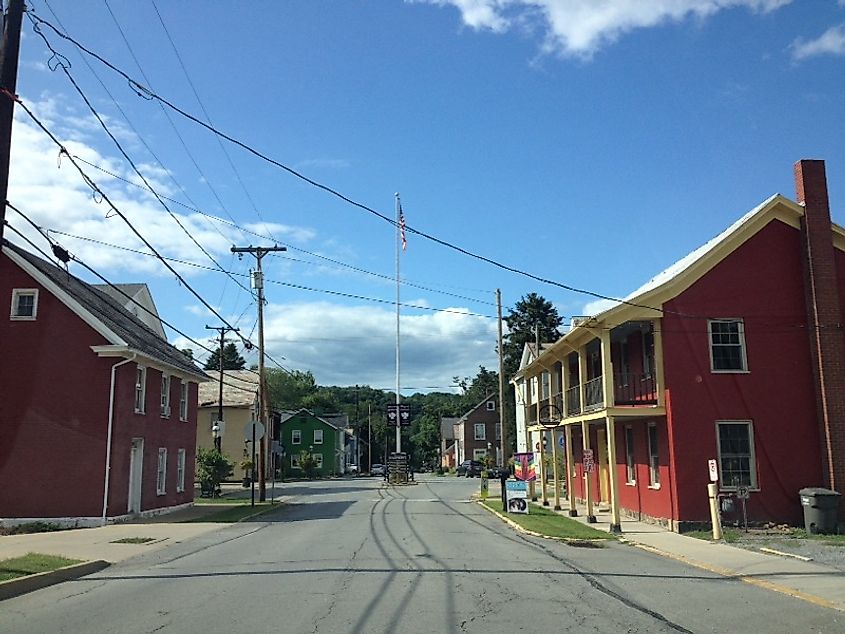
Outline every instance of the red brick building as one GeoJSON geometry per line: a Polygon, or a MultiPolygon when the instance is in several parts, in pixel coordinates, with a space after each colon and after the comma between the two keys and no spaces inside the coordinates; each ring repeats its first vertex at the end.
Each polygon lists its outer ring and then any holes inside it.
{"type": "Polygon", "coordinates": [[[500,454],[501,432],[498,408],[498,398],[494,396],[488,396],[472,409],[459,418],[453,425],[455,466],[459,465],[466,460],[474,460],[483,461],[488,454],[493,460],[494,464],[500,464],[499,458],[500,454]]]}
{"type": "Polygon", "coordinates": [[[198,382],[208,380],[192,361],[143,323],[115,299],[48,262],[4,241],[0,258],[0,325],[4,359],[0,363],[0,483],[0,521],[7,523],[48,519],[68,524],[91,525],[133,514],[151,514],[193,503],[198,382]]]}
{"type": "Polygon", "coordinates": [[[554,434],[565,436],[573,498],[591,502],[593,513],[606,510],[610,523],[618,525],[620,512],[657,521],[674,527],[709,522],[707,492],[709,459],[717,460],[720,492],[730,497],[741,487],[750,489],[749,520],[802,523],[799,489],[813,485],[845,491],[845,344],[842,315],[845,310],[845,229],[831,223],[823,161],[800,161],[795,167],[797,202],[776,194],[741,218],[727,230],[656,277],[626,298],[598,315],[575,319],[577,325],[523,368],[514,381],[528,428],[538,431],[538,412],[561,411],[561,422],[554,434]],[[593,453],[597,469],[586,475],[582,464],[585,448],[593,453]]]}

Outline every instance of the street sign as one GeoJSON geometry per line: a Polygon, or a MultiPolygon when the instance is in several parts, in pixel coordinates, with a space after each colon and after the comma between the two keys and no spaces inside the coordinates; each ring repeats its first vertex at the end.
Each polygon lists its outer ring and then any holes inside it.
{"type": "Polygon", "coordinates": [[[264,425],[258,421],[250,421],[244,428],[244,439],[248,441],[253,441],[253,427],[254,429],[254,438],[256,441],[261,439],[264,435],[265,431],[264,425]]]}
{"type": "Polygon", "coordinates": [[[745,500],[750,497],[750,490],[748,486],[738,486],[736,490],[736,496],[738,499],[745,500]]]}
{"type": "Polygon", "coordinates": [[[583,468],[586,473],[590,473],[594,472],[595,468],[594,454],[592,449],[583,449],[583,468]]]}
{"type": "Polygon", "coordinates": [[[394,404],[390,405],[387,405],[387,418],[389,426],[396,426],[398,419],[400,426],[409,426],[411,422],[411,415],[410,404],[401,404],[399,405],[394,404]]]}
{"type": "Polygon", "coordinates": [[[718,474],[717,461],[714,459],[709,459],[708,462],[709,474],[709,478],[711,482],[718,482],[718,474]]]}
{"type": "Polygon", "coordinates": [[[505,484],[506,488],[506,512],[511,513],[528,514],[527,489],[527,485],[525,481],[513,480],[508,479],[505,484]]]}
{"type": "Polygon", "coordinates": [[[558,437],[558,444],[561,449],[565,449],[565,437],[566,436],[562,435],[558,437]]]}

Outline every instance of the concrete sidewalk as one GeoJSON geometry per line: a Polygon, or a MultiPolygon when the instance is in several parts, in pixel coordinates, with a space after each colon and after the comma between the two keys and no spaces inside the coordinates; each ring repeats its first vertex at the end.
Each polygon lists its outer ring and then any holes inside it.
{"type": "MultiPolygon", "coordinates": [[[[808,601],[814,604],[845,611],[845,573],[829,566],[765,553],[758,553],[719,542],[708,541],[675,533],[656,525],[622,517],[622,541],[655,553],[681,561],[690,565],[808,601]]],[[[586,518],[586,506],[576,505],[578,516],[571,519],[600,530],[610,531],[610,511],[596,509],[597,524],[588,524],[586,518]]],[[[560,500],[564,509],[568,509],[568,502],[560,500]]],[[[562,510],[561,514],[568,515],[567,510],[562,510]]]]}

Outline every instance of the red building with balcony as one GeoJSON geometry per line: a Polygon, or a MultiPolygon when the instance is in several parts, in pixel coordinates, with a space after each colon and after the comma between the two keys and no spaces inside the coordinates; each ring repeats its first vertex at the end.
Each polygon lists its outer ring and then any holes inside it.
{"type": "Polygon", "coordinates": [[[4,357],[0,365],[0,483],[0,522],[10,524],[38,520],[74,525],[96,525],[124,517],[157,513],[193,503],[198,382],[208,379],[188,358],[126,309],[122,302],[54,265],[3,240],[0,258],[1,337],[4,357]]]}
{"type": "Polygon", "coordinates": [[[573,328],[558,341],[542,346],[541,355],[529,358],[514,380],[528,446],[535,446],[530,434],[557,425],[552,434],[565,436],[571,499],[587,503],[589,515],[607,511],[611,525],[618,528],[621,513],[666,524],[674,529],[709,523],[708,460],[717,460],[720,492],[729,497],[740,487],[749,489],[748,520],[801,523],[800,488],[811,486],[845,490],[845,340],[841,315],[845,309],[845,229],[831,223],[823,161],[801,161],[795,165],[797,203],[777,194],[743,216],[728,229],[645,284],[631,295],[596,316],[573,318],[573,328]],[[584,473],[585,449],[593,453],[595,470],[584,473]]]}

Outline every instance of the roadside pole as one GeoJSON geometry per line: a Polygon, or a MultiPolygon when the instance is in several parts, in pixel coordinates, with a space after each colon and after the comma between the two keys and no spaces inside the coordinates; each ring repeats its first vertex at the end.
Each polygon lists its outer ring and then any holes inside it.
{"type": "Polygon", "coordinates": [[[2,36],[2,49],[0,53],[0,88],[9,94],[0,95],[0,241],[3,237],[10,165],[11,139],[16,89],[22,18],[24,10],[24,0],[9,0],[2,36]]]}

